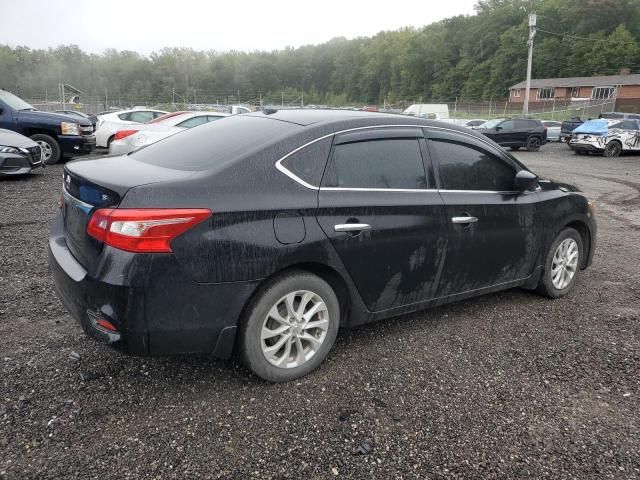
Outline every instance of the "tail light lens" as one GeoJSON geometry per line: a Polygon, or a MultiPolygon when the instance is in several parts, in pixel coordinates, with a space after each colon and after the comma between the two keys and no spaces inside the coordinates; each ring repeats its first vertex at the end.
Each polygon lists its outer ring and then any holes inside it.
{"type": "Polygon", "coordinates": [[[170,242],[189,229],[211,216],[212,212],[207,209],[98,209],[93,214],[87,226],[87,233],[95,239],[115,248],[136,253],[167,253],[172,252],[170,242]]]}
{"type": "Polygon", "coordinates": [[[139,131],[134,129],[131,129],[127,130],[119,130],[115,133],[114,140],[119,140],[125,138],[134,134],[138,132],[139,131]]]}

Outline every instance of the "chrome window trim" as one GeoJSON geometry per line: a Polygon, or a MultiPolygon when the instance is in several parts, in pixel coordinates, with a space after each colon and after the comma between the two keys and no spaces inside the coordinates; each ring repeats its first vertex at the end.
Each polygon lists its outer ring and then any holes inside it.
{"type": "Polygon", "coordinates": [[[320,187],[319,190],[322,191],[341,191],[364,192],[406,192],[411,193],[438,192],[438,189],[412,189],[390,188],[374,188],[352,187],[353,188],[345,187],[320,187]]]}
{"type": "Polygon", "coordinates": [[[409,124],[394,124],[392,125],[378,125],[352,128],[339,131],[319,137],[306,143],[286,154],[276,161],[275,166],[278,170],[299,184],[309,189],[317,191],[355,191],[378,192],[428,192],[461,193],[519,193],[516,191],[506,192],[477,190],[479,191],[470,190],[416,189],[372,188],[323,187],[315,186],[300,178],[282,165],[282,162],[292,155],[312,144],[327,138],[344,133],[360,130],[382,128],[387,128],[410,127],[422,129],[430,129],[441,130],[467,136],[483,143],[499,154],[505,153],[497,149],[483,138],[479,138],[472,134],[444,127],[409,124]]]}

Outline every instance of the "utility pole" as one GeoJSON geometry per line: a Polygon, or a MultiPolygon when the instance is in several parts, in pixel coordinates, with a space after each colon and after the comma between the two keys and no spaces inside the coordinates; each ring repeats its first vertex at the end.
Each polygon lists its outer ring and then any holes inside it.
{"type": "Polygon", "coordinates": [[[536,20],[537,18],[535,13],[531,13],[529,16],[529,39],[527,43],[528,47],[528,56],[527,73],[525,95],[523,110],[523,117],[527,117],[529,112],[529,103],[530,95],[531,77],[532,63],[533,53],[534,39],[536,32],[536,20]]]}

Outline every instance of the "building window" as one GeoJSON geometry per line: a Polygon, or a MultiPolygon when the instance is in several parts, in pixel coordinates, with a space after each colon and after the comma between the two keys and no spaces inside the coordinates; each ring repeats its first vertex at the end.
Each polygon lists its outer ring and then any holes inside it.
{"type": "Polygon", "coordinates": [[[574,98],[578,98],[580,94],[580,88],[578,87],[574,87],[572,90],[571,96],[574,98]]]}
{"type": "Polygon", "coordinates": [[[541,99],[541,100],[554,98],[554,88],[539,88],[537,91],[537,99],[541,99]]]}
{"type": "Polygon", "coordinates": [[[521,95],[521,89],[514,89],[513,92],[513,97],[520,97],[521,95]]]}
{"type": "Polygon", "coordinates": [[[615,92],[615,87],[594,87],[592,90],[591,99],[597,100],[598,99],[608,99],[614,96],[615,92]]]}

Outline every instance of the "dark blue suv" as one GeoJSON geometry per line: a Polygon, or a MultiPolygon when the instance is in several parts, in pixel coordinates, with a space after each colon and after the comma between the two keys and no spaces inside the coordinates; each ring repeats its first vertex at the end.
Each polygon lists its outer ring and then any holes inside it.
{"type": "Polygon", "coordinates": [[[0,89],[0,128],[14,131],[30,138],[39,144],[42,149],[42,159],[47,164],[53,164],[58,162],[62,156],[72,156],[80,154],[89,153],[95,149],[96,143],[92,124],[89,120],[67,115],[38,111],[34,107],[10,92],[0,89]]]}

